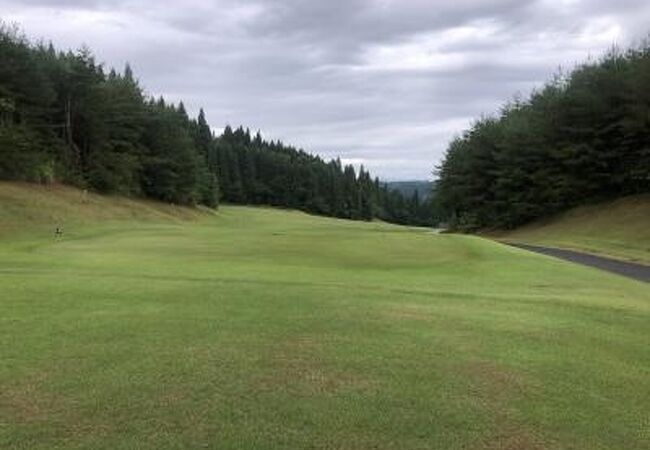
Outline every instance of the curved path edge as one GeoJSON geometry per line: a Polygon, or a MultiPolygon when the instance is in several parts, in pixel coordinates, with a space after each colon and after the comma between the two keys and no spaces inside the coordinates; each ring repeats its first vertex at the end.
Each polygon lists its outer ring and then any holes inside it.
{"type": "Polygon", "coordinates": [[[650,266],[629,262],[621,261],[616,259],[593,255],[577,251],[519,243],[507,242],[501,242],[507,245],[569,261],[575,263],[584,265],[600,269],[640,281],[650,283],[650,266]]]}

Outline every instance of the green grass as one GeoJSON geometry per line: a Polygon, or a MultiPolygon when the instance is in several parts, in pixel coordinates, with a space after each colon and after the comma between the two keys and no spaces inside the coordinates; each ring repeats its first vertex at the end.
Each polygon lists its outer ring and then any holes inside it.
{"type": "Polygon", "coordinates": [[[147,217],[103,216],[129,207],[112,198],[101,208],[78,206],[63,214],[47,206],[61,197],[57,191],[6,184],[0,190],[13,189],[10,215],[5,202],[0,202],[0,218],[14,217],[12,228],[0,240],[0,448],[50,449],[55,448],[120,449],[162,448],[507,449],[646,449],[650,436],[650,292],[649,285],[511,248],[478,237],[432,234],[428,230],[319,218],[295,212],[227,206],[214,216],[160,205],[147,217]],[[56,214],[67,222],[64,238],[56,241],[42,219],[56,214]],[[35,210],[30,199],[47,199],[35,210]]]}
{"type": "Polygon", "coordinates": [[[510,241],[544,245],[579,250],[626,260],[650,264],[650,195],[623,198],[613,201],[576,208],[558,216],[536,222],[507,233],[494,233],[496,237],[510,241]]]}
{"type": "Polygon", "coordinates": [[[0,181],[0,238],[14,239],[18,236],[30,236],[52,233],[57,226],[63,227],[64,231],[70,227],[79,229],[85,225],[117,223],[121,227],[127,221],[139,224],[145,222],[180,222],[197,219],[209,215],[206,210],[186,208],[151,201],[102,196],[63,185],[52,185],[46,186],[24,183],[4,182],[0,181]]]}

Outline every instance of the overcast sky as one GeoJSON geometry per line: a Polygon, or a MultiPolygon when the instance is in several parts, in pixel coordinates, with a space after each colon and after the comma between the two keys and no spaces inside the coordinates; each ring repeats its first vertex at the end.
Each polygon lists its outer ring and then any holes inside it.
{"type": "Polygon", "coordinates": [[[0,17],[7,22],[17,22],[31,38],[52,40],[55,45],[65,49],[89,45],[100,62],[121,68],[129,61],[147,93],[177,101],[182,99],[192,114],[202,106],[212,127],[219,133],[225,124],[249,126],[271,139],[279,139],[328,158],[340,156],[344,162],[362,163],[375,174],[389,180],[430,178],[450,139],[467,127],[473,118],[496,111],[501,104],[518,93],[526,94],[549,78],[560,66],[567,69],[590,57],[597,57],[614,43],[625,46],[638,41],[650,32],[650,1],[646,0],[272,0],[246,1],[224,0],[133,1],[123,0],[0,0],[0,17]]]}

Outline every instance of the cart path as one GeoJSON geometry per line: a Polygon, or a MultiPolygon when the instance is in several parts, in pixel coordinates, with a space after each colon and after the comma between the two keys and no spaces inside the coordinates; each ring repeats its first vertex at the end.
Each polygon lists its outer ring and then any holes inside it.
{"type": "Polygon", "coordinates": [[[578,251],[524,244],[507,242],[506,244],[511,246],[542,254],[551,256],[579,264],[586,265],[648,283],[650,283],[650,266],[636,263],[622,261],[614,259],[585,253],[578,251]]]}

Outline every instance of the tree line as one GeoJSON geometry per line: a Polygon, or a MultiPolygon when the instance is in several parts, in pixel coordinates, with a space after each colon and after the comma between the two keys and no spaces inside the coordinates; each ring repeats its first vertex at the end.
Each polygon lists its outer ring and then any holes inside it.
{"type": "Polygon", "coordinates": [[[386,186],[362,167],[358,170],[337,160],[328,161],[277,141],[267,141],[258,133],[253,137],[248,129],[226,127],[222,135],[214,135],[202,109],[196,118],[189,118],[183,103],[174,104],[145,95],[128,64],[121,73],[97,63],[90,50],[59,52],[50,44],[28,42],[18,29],[0,24],[0,178],[41,182],[62,182],[106,193],[145,197],[177,204],[217,207],[220,200],[233,203],[281,206],[329,216],[362,220],[377,218],[397,223],[428,225],[435,220],[427,203],[415,198],[406,198],[386,186]]]}
{"type": "Polygon", "coordinates": [[[434,219],[426,203],[419,200],[417,195],[407,198],[370,175],[362,166],[357,172],[352,165],[343,165],[338,158],[328,162],[319,157],[279,142],[266,142],[259,133],[252,137],[249,130],[241,127],[235,130],[227,126],[221,136],[214,141],[214,152],[211,160],[219,179],[223,200],[233,203],[258,204],[278,206],[304,210],[313,213],[343,218],[369,220],[376,217],[393,223],[430,225],[434,219]]]}
{"type": "Polygon", "coordinates": [[[188,117],[181,102],[177,107],[161,99],[146,98],[128,65],[121,74],[112,69],[106,73],[102,65],[96,63],[88,48],[73,52],[57,52],[52,45],[31,45],[16,29],[3,26],[0,30],[0,147],[0,178],[44,182],[59,181],[108,193],[143,196],[181,204],[203,204],[215,207],[218,202],[218,187],[216,176],[207,169],[207,150],[205,140],[206,124],[188,117]]]}
{"type": "Polygon", "coordinates": [[[436,198],[443,217],[454,227],[467,230],[489,227],[512,228],[532,220],[584,203],[627,195],[650,192],[650,44],[646,43],[625,51],[612,49],[599,60],[581,65],[568,74],[559,74],[524,100],[517,99],[505,105],[498,114],[478,120],[469,129],[450,143],[443,161],[436,169],[436,198]]]}

